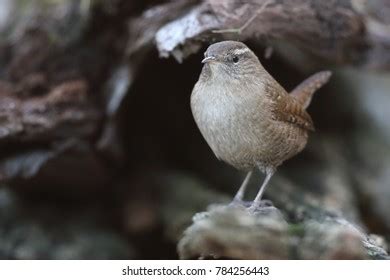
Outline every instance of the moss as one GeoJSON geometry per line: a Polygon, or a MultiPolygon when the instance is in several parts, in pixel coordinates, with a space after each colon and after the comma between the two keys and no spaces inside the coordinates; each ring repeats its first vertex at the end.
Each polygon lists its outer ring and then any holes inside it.
{"type": "Polygon", "coordinates": [[[288,231],[289,235],[295,235],[293,236],[303,237],[305,232],[305,229],[303,224],[301,223],[297,223],[299,224],[289,224],[288,231]]]}

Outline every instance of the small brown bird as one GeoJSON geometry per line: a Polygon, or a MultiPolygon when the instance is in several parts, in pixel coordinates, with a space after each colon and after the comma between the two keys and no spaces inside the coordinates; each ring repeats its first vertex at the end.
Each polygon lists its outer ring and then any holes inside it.
{"type": "Polygon", "coordinates": [[[191,97],[191,106],[194,118],[202,134],[218,159],[222,160],[238,169],[249,172],[232,202],[241,202],[254,168],[259,168],[266,176],[264,181],[258,193],[249,210],[253,212],[260,206],[260,202],[265,189],[270,179],[278,167],[286,160],[301,152],[307,143],[308,132],[314,130],[312,119],[305,110],[310,103],[313,93],[329,80],[331,73],[327,71],[320,72],[307,79],[289,94],[282,87],[263,67],[256,55],[244,43],[233,41],[224,41],[210,45],[205,53],[204,64],[199,80],[195,85],[191,97]]]}

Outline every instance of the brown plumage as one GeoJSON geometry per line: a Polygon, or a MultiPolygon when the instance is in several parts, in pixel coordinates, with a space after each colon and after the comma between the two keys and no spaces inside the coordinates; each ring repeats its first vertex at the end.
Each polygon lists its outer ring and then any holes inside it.
{"type": "Polygon", "coordinates": [[[254,53],[244,43],[232,41],[225,41],[210,45],[205,54],[204,65],[199,80],[194,87],[191,97],[191,106],[194,118],[202,134],[217,157],[239,169],[249,172],[236,196],[235,201],[241,200],[253,169],[257,167],[266,174],[266,178],[250,209],[253,211],[258,207],[266,185],[278,166],[301,151],[306,145],[309,131],[314,131],[314,126],[311,118],[305,109],[309,104],[313,93],[329,79],[330,72],[322,72],[315,75],[304,82],[289,94],[281,87],[263,67],[254,53]]]}
{"type": "Polygon", "coordinates": [[[303,108],[306,109],[310,104],[313,94],[325,84],[327,83],[330,78],[331,74],[331,72],[329,71],[322,71],[320,72],[315,74],[308,78],[300,84],[293,90],[291,91],[290,95],[294,97],[300,103],[301,103],[303,108]]]}

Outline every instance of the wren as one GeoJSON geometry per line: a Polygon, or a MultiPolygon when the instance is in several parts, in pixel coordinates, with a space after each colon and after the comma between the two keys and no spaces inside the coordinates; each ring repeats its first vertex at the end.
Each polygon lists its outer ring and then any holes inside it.
{"type": "Polygon", "coordinates": [[[191,108],[196,123],[201,133],[218,159],[223,161],[240,170],[247,171],[246,176],[233,201],[238,203],[242,202],[245,191],[254,169],[257,168],[265,174],[265,178],[249,210],[254,213],[260,206],[262,196],[269,181],[276,170],[284,161],[294,156],[303,150],[307,143],[309,131],[314,131],[313,121],[306,110],[310,103],[313,93],[326,83],[331,76],[331,72],[327,71],[320,72],[310,77],[289,93],[266,71],[255,54],[244,43],[235,41],[224,41],[210,45],[205,53],[204,64],[198,81],[195,85],[191,95],[191,108]]]}

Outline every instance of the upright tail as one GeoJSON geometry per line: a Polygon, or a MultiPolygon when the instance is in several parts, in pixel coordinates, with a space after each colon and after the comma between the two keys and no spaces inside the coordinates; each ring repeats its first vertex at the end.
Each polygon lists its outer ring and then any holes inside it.
{"type": "Polygon", "coordinates": [[[327,83],[332,73],[329,71],[321,71],[311,76],[305,80],[294,89],[291,91],[290,95],[292,95],[298,102],[302,104],[303,108],[306,109],[309,105],[311,101],[312,97],[314,93],[315,92],[325,84],[327,83]]]}

